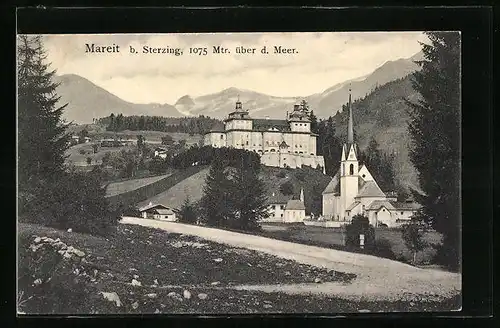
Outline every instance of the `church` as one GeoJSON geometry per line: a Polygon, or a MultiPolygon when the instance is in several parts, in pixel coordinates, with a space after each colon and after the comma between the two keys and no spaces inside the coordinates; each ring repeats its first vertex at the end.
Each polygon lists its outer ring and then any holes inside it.
{"type": "Polygon", "coordinates": [[[340,166],[337,172],[322,193],[322,209],[324,221],[334,221],[338,227],[349,223],[353,216],[360,214],[367,216],[369,218],[370,224],[376,227],[381,226],[396,227],[404,223],[409,221],[418,209],[419,205],[411,201],[402,202],[398,202],[394,193],[384,193],[379,187],[377,183],[365,165],[359,165],[358,159],[359,153],[358,148],[354,140],[351,95],[349,94],[347,143],[343,144],[340,166]]]}
{"type": "Polygon", "coordinates": [[[216,148],[221,147],[229,147],[249,150],[258,153],[261,159],[261,163],[265,166],[299,168],[303,165],[319,168],[325,173],[323,156],[316,155],[316,141],[318,135],[312,132],[308,109],[295,103],[292,113],[286,113],[286,119],[256,119],[250,117],[248,111],[243,109],[238,96],[235,108],[224,121],[224,126],[214,128],[204,135],[203,143],[216,148]]]}

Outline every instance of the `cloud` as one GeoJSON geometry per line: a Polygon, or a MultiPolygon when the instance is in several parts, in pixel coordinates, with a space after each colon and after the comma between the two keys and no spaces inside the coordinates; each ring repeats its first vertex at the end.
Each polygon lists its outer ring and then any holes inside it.
{"type": "Polygon", "coordinates": [[[72,35],[45,35],[45,43],[50,61],[59,74],[78,74],[126,100],[134,102],[146,102],[173,103],[180,97],[186,94],[197,96],[218,91],[233,86],[278,96],[305,95],[319,92],[337,83],[368,74],[386,61],[410,57],[420,50],[419,42],[427,38],[420,32],[338,32],[334,33],[223,33],[201,34],[160,34],[72,35]],[[164,54],[131,54],[128,49],[132,46],[139,51],[145,46],[156,48],[182,49],[184,55],[164,54]],[[100,45],[118,45],[121,53],[101,54],[85,52],[86,43],[100,45]],[[296,54],[274,54],[274,46],[296,50],[296,54]],[[255,54],[238,54],[234,51],[238,47],[255,48],[255,54]],[[230,49],[231,54],[213,54],[214,45],[230,49]],[[189,48],[206,48],[207,56],[189,53],[189,48]],[[265,45],[270,54],[264,55],[259,52],[265,45]]]}

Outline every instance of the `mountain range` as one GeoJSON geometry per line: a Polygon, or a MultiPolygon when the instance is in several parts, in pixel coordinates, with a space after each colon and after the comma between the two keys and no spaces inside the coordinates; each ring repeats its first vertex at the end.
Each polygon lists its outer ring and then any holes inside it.
{"type": "Polygon", "coordinates": [[[353,99],[364,97],[375,88],[388,82],[404,77],[418,69],[418,65],[413,62],[422,58],[422,53],[420,52],[411,57],[392,61],[388,61],[368,75],[337,84],[319,93],[307,96],[285,97],[277,97],[253,91],[231,87],[218,92],[197,97],[186,96],[180,97],[174,105],[153,103],[147,104],[137,104],[125,101],[82,77],[74,74],[56,76],[55,80],[59,85],[57,92],[60,97],[59,104],[68,104],[64,113],[64,118],[75,123],[90,123],[93,119],[108,116],[112,113],[121,113],[125,116],[140,115],[173,117],[194,116],[203,115],[215,118],[225,118],[227,114],[234,110],[235,103],[239,97],[245,109],[254,117],[285,118],[286,112],[293,108],[293,104],[302,99],[306,100],[316,115],[322,119],[336,114],[347,101],[350,88],[353,99]]]}

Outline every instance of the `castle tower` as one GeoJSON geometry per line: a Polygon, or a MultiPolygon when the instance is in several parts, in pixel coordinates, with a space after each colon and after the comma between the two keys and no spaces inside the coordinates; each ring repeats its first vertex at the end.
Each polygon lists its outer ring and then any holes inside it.
{"type": "Polygon", "coordinates": [[[354,202],[354,198],[358,193],[358,179],[359,163],[357,157],[357,147],[354,141],[353,125],[352,112],[351,95],[349,92],[349,107],[348,105],[349,115],[347,137],[347,142],[343,145],[341,161],[340,176],[340,207],[339,209],[340,219],[347,219],[345,212],[348,207],[354,202]]]}

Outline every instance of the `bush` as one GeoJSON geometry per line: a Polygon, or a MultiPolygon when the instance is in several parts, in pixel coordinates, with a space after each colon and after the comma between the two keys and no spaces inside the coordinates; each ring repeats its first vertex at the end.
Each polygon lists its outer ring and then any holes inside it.
{"type": "Polygon", "coordinates": [[[36,223],[64,230],[71,228],[75,231],[100,235],[107,234],[114,225],[115,227],[118,222],[118,218],[109,211],[108,203],[105,197],[105,191],[102,187],[102,181],[94,171],[89,173],[72,173],[62,174],[53,180],[48,180],[40,181],[35,185],[32,186],[32,193],[37,196],[24,204],[23,212],[20,216],[21,221],[36,223]]]}
{"type": "Polygon", "coordinates": [[[384,238],[379,238],[381,239],[376,239],[374,244],[369,248],[372,254],[377,256],[392,259],[396,259],[396,256],[392,249],[392,245],[390,241],[388,239],[384,238]]]}
{"type": "Polygon", "coordinates": [[[358,214],[353,217],[351,223],[345,226],[346,240],[346,246],[360,248],[360,240],[359,235],[364,233],[364,247],[368,249],[372,247],[375,243],[375,232],[374,227],[369,224],[369,219],[365,216],[358,214]]]}

